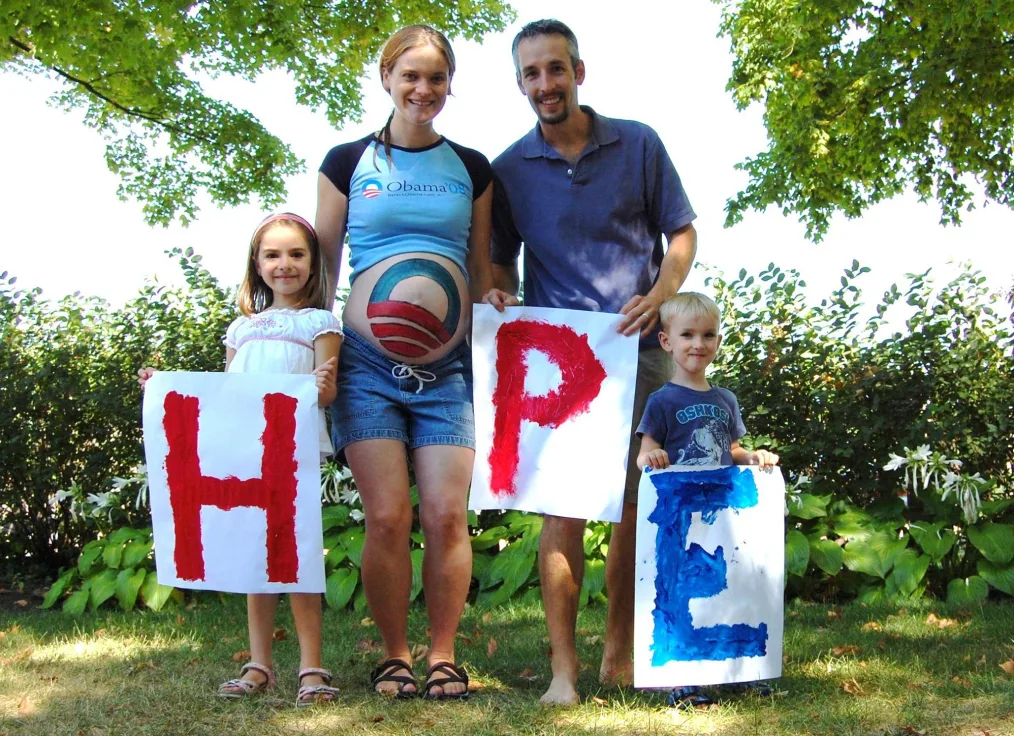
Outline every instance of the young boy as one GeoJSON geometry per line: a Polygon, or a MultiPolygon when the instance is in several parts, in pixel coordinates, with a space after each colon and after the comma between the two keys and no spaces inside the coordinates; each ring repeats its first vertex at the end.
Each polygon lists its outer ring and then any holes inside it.
{"type": "MultiPolygon", "coordinates": [[[[778,465],[778,456],[766,450],[749,451],[739,446],[738,440],[746,434],[737,399],[731,391],[709,384],[705,376],[706,369],[714,359],[721,342],[720,324],[721,316],[717,304],[707,296],[693,292],[681,292],[664,302],[659,311],[662,328],[659,337],[662,348],[671,355],[675,367],[670,382],[649,396],[637,433],[641,438],[638,466],[662,469],[674,465],[705,465],[709,466],[752,465],[767,467],[778,465]]],[[[696,686],[675,688],[670,695],[670,704],[685,708],[710,705],[713,701],[696,686]]],[[[769,690],[763,682],[755,686],[760,693],[769,690]]]]}

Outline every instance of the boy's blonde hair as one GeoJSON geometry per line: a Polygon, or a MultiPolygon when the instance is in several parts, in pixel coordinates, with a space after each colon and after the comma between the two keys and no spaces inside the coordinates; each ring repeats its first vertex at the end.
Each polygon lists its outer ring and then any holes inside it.
{"type": "Polygon", "coordinates": [[[663,303],[659,309],[659,314],[663,329],[668,330],[672,320],[680,316],[699,317],[705,316],[713,319],[720,333],[721,329],[721,312],[715,301],[706,295],[696,292],[678,292],[663,303]]]}

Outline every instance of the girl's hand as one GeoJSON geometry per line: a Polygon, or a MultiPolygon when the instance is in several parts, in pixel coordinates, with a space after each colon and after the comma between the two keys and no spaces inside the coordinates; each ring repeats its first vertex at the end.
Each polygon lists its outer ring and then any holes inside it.
{"type": "Polygon", "coordinates": [[[322,364],[314,368],[313,373],[318,391],[318,402],[321,406],[332,403],[337,392],[336,387],[337,358],[332,357],[322,364]]]}
{"type": "Polygon", "coordinates": [[[519,306],[521,302],[517,297],[509,294],[499,289],[492,288],[482,297],[481,302],[489,304],[495,308],[500,312],[504,312],[505,307],[512,306],[519,306]]]}
{"type": "Polygon", "coordinates": [[[643,468],[648,467],[658,470],[670,467],[670,460],[667,451],[663,449],[654,449],[640,455],[637,460],[638,465],[643,468]]]}
{"type": "Polygon", "coordinates": [[[139,385],[144,389],[147,380],[151,378],[155,374],[155,369],[148,367],[144,367],[137,371],[139,385]]]}
{"type": "Polygon", "coordinates": [[[778,455],[766,450],[758,450],[753,453],[752,464],[758,465],[762,468],[772,467],[778,465],[779,459],[778,455]]]}

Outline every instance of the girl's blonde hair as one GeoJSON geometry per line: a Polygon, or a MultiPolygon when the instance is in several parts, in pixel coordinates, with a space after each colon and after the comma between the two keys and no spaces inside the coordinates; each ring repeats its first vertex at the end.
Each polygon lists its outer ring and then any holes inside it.
{"type": "Polygon", "coordinates": [[[237,295],[238,307],[246,317],[263,311],[273,304],[273,293],[257,271],[257,258],[260,245],[265,233],[277,227],[286,227],[294,230],[302,236],[310,252],[311,258],[311,267],[309,279],[298,296],[297,308],[308,308],[327,309],[327,276],[315,230],[306,219],[292,213],[283,213],[270,216],[259,224],[252,235],[249,246],[246,272],[237,295]]]}
{"type": "Polygon", "coordinates": [[[720,332],[721,328],[721,312],[715,301],[706,295],[696,292],[678,292],[663,303],[659,309],[659,316],[664,330],[668,330],[672,320],[678,317],[688,316],[692,318],[705,316],[713,319],[720,332]]]}
{"type": "MultiPolygon", "coordinates": [[[[431,45],[438,49],[444,57],[448,67],[448,81],[452,80],[456,67],[455,56],[448,39],[439,31],[427,25],[411,25],[402,28],[395,32],[384,45],[379,60],[379,68],[382,76],[385,70],[390,73],[399,58],[409,50],[427,45],[431,45]]],[[[381,140],[384,146],[385,156],[390,163],[391,157],[391,125],[394,115],[393,109],[381,132],[381,140]]]]}

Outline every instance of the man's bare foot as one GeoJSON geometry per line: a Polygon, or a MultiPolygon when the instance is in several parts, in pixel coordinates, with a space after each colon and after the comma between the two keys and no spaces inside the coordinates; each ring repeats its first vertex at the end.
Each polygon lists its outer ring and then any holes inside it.
{"type": "Polygon", "coordinates": [[[624,663],[617,665],[607,664],[604,660],[600,669],[599,679],[601,684],[610,687],[622,687],[631,685],[633,672],[632,662],[628,660],[624,663]]]}
{"type": "Polygon", "coordinates": [[[417,689],[410,661],[398,658],[389,658],[376,667],[371,673],[371,681],[376,692],[381,695],[402,698],[416,697],[417,689]]]}
{"type": "Polygon", "coordinates": [[[572,679],[562,676],[554,676],[547,691],[540,699],[541,703],[547,705],[575,705],[579,703],[579,697],[575,687],[575,683],[572,679]]]}

